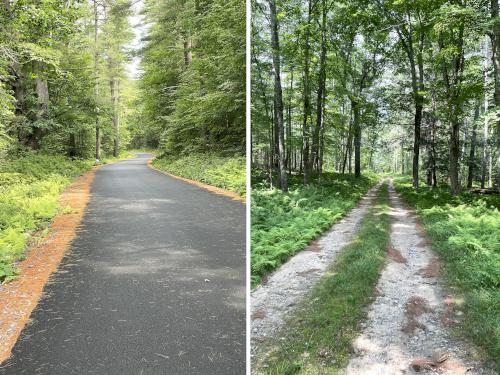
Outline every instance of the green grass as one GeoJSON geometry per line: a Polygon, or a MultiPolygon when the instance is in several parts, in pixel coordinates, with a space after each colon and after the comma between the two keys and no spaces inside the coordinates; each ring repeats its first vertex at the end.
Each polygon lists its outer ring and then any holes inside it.
{"type": "Polygon", "coordinates": [[[289,183],[289,193],[283,193],[277,189],[270,189],[261,176],[253,176],[252,187],[251,216],[251,260],[252,286],[257,285],[265,274],[270,272],[278,267],[290,257],[306,247],[310,242],[348,212],[377,180],[376,176],[372,175],[356,178],[351,175],[325,173],[321,184],[314,180],[310,186],[304,187],[300,176],[291,176],[289,183]]]}
{"type": "Polygon", "coordinates": [[[76,177],[92,167],[93,161],[70,160],[63,157],[32,154],[27,155],[3,161],[0,165],[0,281],[8,280],[15,276],[15,269],[12,263],[22,258],[27,243],[32,234],[47,227],[58,210],[58,198],[63,189],[76,177]]]}
{"type": "Polygon", "coordinates": [[[178,176],[198,181],[230,191],[235,192],[244,198],[246,190],[246,157],[237,155],[229,156],[224,156],[213,154],[203,154],[199,153],[182,156],[177,156],[163,155],[153,160],[154,167],[172,174],[178,176]]]}
{"type": "Polygon", "coordinates": [[[410,205],[416,209],[420,220],[431,240],[433,249],[439,256],[444,266],[444,274],[447,282],[463,300],[464,317],[459,324],[459,331],[469,337],[500,365],[500,199],[499,195],[482,195],[466,192],[452,198],[448,188],[435,188],[421,187],[418,192],[414,191],[408,178],[399,176],[396,180],[396,188],[410,205]]]}
{"type": "Polygon", "coordinates": [[[359,334],[359,322],[366,318],[366,308],[373,299],[375,287],[379,277],[379,273],[385,261],[386,246],[390,238],[390,219],[388,213],[388,187],[384,184],[378,192],[374,206],[362,220],[358,232],[352,241],[341,250],[333,264],[301,303],[294,314],[284,326],[284,330],[269,345],[269,355],[259,354],[256,364],[264,374],[274,375],[311,374],[309,375],[338,374],[346,365],[350,356],[351,341],[359,334]]]}

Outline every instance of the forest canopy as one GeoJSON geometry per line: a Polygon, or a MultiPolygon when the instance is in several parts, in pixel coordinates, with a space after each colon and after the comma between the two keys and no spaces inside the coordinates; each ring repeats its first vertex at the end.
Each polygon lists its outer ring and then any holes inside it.
{"type": "Polygon", "coordinates": [[[8,146],[13,150],[25,149],[81,158],[101,158],[101,148],[106,154],[118,156],[121,143],[126,145],[128,137],[126,118],[123,112],[133,84],[127,79],[124,69],[130,57],[130,51],[127,47],[132,37],[128,17],[131,13],[130,2],[122,0],[85,1],[15,1],[5,0],[0,7],[0,108],[1,113],[0,122],[3,151],[8,146]]]}
{"type": "Polygon", "coordinates": [[[143,96],[142,109],[142,120],[147,126],[136,132],[133,141],[151,147],[160,147],[162,151],[174,154],[196,152],[226,152],[244,154],[245,146],[245,3],[239,0],[188,1],[170,0],[166,1],[146,0],[144,11],[146,22],[150,27],[144,49],[142,66],[144,71],[140,85],[143,96]]]}
{"type": "Polygon", "coordinates": [[[252,162],[254,167],[278,176],[275,182],[286,191],[286,176],[295,173],[303,174],[305,184],[324,171],[353,172],[358,176],[364,171],[411,173],[415,189],[422,178],[428,185],[448,184],[455,195],[464,187],[500,188],[500,132],[498,110],[500,103],[500,24],[497,1],[427,0],[376,1],[284,0],[253,0],[252,65],[252,162]]]}

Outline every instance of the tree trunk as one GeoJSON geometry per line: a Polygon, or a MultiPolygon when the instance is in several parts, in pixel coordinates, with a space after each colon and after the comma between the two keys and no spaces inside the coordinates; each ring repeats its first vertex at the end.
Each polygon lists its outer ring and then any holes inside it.
{"type": "Polygon", "coordinates": [[[280,64],[280,52],[279,43],[278,24],[276,6],[275,0],[269,0],[271,24],[271,40],[274,74],[274,88],[276,111],[275,122],[278,132],[278,153],[280,187],[283,192],[287,192],[288,188],[285,162],[284,135],[283,112],[283,107],[282,90],[280,72],[281,67],[280,64]]]}
{"type": "Polygon", "coordinates": [[[415,93],[416,96],[415,101],[414,129],[413,159],[412,166],[412,181],[414,189],[418,189],[419,185],[419,158],[421,135],[421,127],[423,108],[423,98],[419,93],[415,93]]]}
{"type": "Polygon", "coordinates": [[[323,172],[324,150],[324,136],[325,128],[324,117],[326,94],[324,91],[324,94],[322,102],[322,110],[323,116],[322,125],[320,131],[319,151],[318,170],[319,178],[321,181],[321,179],[323,172]]]}
{"type": "MultiPolygon", "coordinates": [[[[37,106],[36,117],[37,121],[39,121],[47,118],[48,114],[49,104],[49,99],[48,80],[44,77],[44,73],[43,64],[35,63],[34,67],[36,72],[35,85],[36,92],[37,98],[37,106]]],[[[32,134],[30,136],[30,145],[32,149],[37,150],[40,148],[40,143],[42,138],[44,134],[43,128],[40,126],[43,124],[35,124],[32,134]]]]}
{"type": "Polygon", "coordinates": [[[355,177],[360,177],[361,173],[361,163],[360,156],[361,137],[360,114],[359,104],[356,100],[351,100],[353,111],[353,131],[354,135],[353,139],[354,145],[354,156],[355,160],[354,171],[355,177]]]}
{"type": "Polygon", "coordinates": [[[498,20],[499,14],[499,7],[498,0],[491,0],[490,5],[491,17],[493,21],[492,31],[490,35],[492,48],[492,56],[494,79],[494,103],[497,111],[496,130],[496,153],[497,157],[495,171],[495,186],[498,191],[500,191],[500,118],[498,118],[498,111],[500,111],[500,20],[498,20]]]}
{"type": "Polygon", "coordinates": [[[477,132],[477,122],[479,117],[480,107],[480,103],[479,99],[475,109],[473,124],[471,139],[469,158],[468,165],[468,172],[467,187],[468,189],[472,188],[474,178],[475,158],[475,152],[477,132]]]}
{"type": "Polygon", "coordinates": [[[449,171],[451,190],[452,194],[455,195],[459,194],[460,190],[459,167],[460,150],[459,139],[459,125],[458,118],[454,117],[451,122],[451,128],[449,158],[449,171]]]}
{"type": "Polygon", "coordinates": [[[352,122],[350,119],[349,123],[348,132],[346,142],[345,151],[345,155],[343,160],[342,169],[342,174],[346,173],[345,172],[347,163],[349,157],[349,173],[350,171],[350,151],[352,140],[352,122]]]}
{"type": "Polygon", "coordinates": [[[190,36],[189,38],[188,36],[184,42],[184,58],[185,66],[188,67],[192,62],[192,42],[190,36]]]}
{"type": "Polygon", "coordinates": [[[486,118],[485,118],[483,126],[483,135],[482,150],[481,171],[481,187],[483,190],[486,186],[486,176],[487,172],[488,156],[488,132],[489,134],[488,126],[488,122],[486,118]]]}
{"type": "Polygon", "coordinates": [[[310,139],[309,118],[311,110],[310,105],[309,69],[309,59],[310,47],[309,43],[312,5],[311,0],[308,1],[308,14],[307,23],[305,31],[304,60],[304,103],[303,126],[303,155],[304,185],[308,185],[310,183],[311,175],[310,148],[310,144],[309,137],[310,139]]]}
{"type": "Polygon", "coordinates": [[[421,30],[419,36],[419,42],[416,59],[415,55],[412,22],[408,15],[409,30],[405,35],[401,29],[396,29],[400,40],[407,55],[410,67],[412,87],[412,93],[415,107],[414,120],[414,136],[413,151],[412,174],[412,183],[414,188],[418,190],[419,182],[419,159],[420,145],[421,127],[424,99],[421,93],[424,89],[423,64],[423,59],[422,52],[425,34],[421,30]],[[418,74],[417,71],[417,65],[418,67],[418,74]]]}
{"type": "Polygon", "coordinates": [[[293,84],[293,67],[291,70],[291,75],[289,91],[288,105],[287,118],[287,152],[286,159],[287,163],[288,171],[291,175],[292,167],[292,163],[291,161],[293,144],[292,141],[292,106],[293,84]]]}
{"type": "Polygon", "coordinates": [[[110,85],[112,104],[112,110],[113,136],[114,143],[113,152],[113,156],[118,158],[119,154],[119,80],[113,77],[110,81],[110,85]]]}
{"type": "Polygon", "coordinates": [[[317,112],[316,121],[316,125],[314,130],[312,146],[312,162],[319,174],[320,171],[319,153],[320,145],[320,135],[323,124],[323,99],[325,90],[326,78],[326,55],[327,51],[326,38],[326,20],[327,10],[326,1],[322,0],[322,10],[321,33],[321,51],[319,65],[318,85],[317,96],[317,103],[316,108],[317,112]]]}
{"type": "Polygon", "coordinates": [[[94,65],[95,83],[94,92],[96,104],[95,112],[95,156],[96,160],[100,160],[101,156],[100,150],[101,148],[101,139],[99,119],[99,114],[100,110],[98,102],[99,96],[99,71],[98,73],[99,65],[98,40],[98,13],[97,0],[93,0],[94,16],[94,49],[95,47],[94,56],[94,65]]]}

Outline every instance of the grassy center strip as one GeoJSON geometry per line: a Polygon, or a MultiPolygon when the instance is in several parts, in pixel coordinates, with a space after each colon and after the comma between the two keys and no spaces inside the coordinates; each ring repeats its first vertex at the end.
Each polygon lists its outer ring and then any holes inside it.
{"type": "Polygon", "coordinates": [[[334,263],[307,296],[287,322],[281,334],[267,344],[265,350],[261,350],[253,362],[257,373],[278,375],[305,374],[336,374],[345,367],[350,355],[351,342],[360,332],[359,323],[366,318],[366,308],[373,300],[376,283],[385,260],[386,247],[390,238],[389,196],[386,183],[378,191],[374,205],[362,220],[357,235],[341,252],[334,263]]]}

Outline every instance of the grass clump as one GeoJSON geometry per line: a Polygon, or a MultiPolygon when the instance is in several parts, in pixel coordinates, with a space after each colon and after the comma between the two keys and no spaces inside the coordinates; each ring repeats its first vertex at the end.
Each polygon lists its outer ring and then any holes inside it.
{"type": "Polygon", "coordinates": [[[28,154],[18,157],[4,160],[0,165],[0,281],[12,279],[15,275],[15,268],[12,263],[22,258],[27,242],[33,233],[48,227],[52,219],[58,211],[58,198],[63,189],[76,177],[91,168],[93,161],[71,160],[61,156],[34,154],[28,154]]]}
{"type": "Polygon", "coordinates": [[[464,318],[460,323],[460,331],[470,338],[498,363],[500,363],[500,201],[499,195],[483,195],[465,192],[453,198],[447,187],[439,188],[422,187],[417,192],[412,187],[408,178],[400,177],[396,179],[396,188],[410,205],[417,210],[420,220],[432,242],[432,247],[441,259],[444,267],[444,274],[448,285],[458,292],[463,299],[464,318]]]}
{"type": "Polygon", "coordinates": [[[254,176],[252,183],[251,220],[251,263],[252,285],[257,285],[260,281],[262,276],[278,267],[297,252],[303,249],[315,238],[348,212],[377,180],[373,175],[356,178],[351,175],[345,175],[330,173],[325,173],[320,184],[316,179],[311,185],[303,187],[301,176],[292,176],[289,181],[289,193],[284,193],[277,189],[271,189],[261,176],[254,176]]]}
{"type": "Polygon", "coordinates": [[[284,327],[283,331],[269,345],[270,354],[265,358],[258,354],[256,364],[263,373],[271,375],[314,374],[337,374],[345,367],[348,361],[352,341],[359,333],[359,322],[366,318],[366,307],[373,299],[375,287],[379,277],[379,273],[385,261],[385,251],[390,238],[390,218],[388,212],[388,204],[389,196],[385,183],[379,191],[374,206],[360,223],[359,230],[352,241],[338,254],[337,259],[302,302],[284,327]]]}
{"type": "Polygon", "coordinates": [[[153,166],[174,175],[198,181],[234,192],[244,197],[246,192],[246,157],[238,155],[225,156],[207,153],[195,153],[187,155],[179,156],[163,155],[153,160],[153,166]]]}

